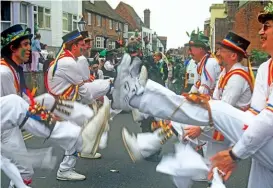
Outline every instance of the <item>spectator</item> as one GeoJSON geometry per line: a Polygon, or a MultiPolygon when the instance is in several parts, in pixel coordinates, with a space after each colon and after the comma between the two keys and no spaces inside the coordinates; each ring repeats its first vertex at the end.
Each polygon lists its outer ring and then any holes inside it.
{"type": "Polygon", "coordinates": [[[174,71],[173,62],[169,61],[168,66],[168,79],[167,86],[170,90],[172,88],[172,84],[174,73],[174,71]]]}
{"type": "Polygon", "coordinates": [[[168,77],[168,69],[166,61],[163,60],[163,57],[161,52],[156,52],[154,55],[154,62],[156,63],[158,70],[161,74],[162,79],[164,83],[165,83],[168,77]]]}
{"type": "Polygon", "coordinates": [[[32,42],[31,46],[32,52],[32,56],[31,71],[33,72],[37,72],[39,69],[39,60],[41,49],[40,43],[41,35],[37,33],[35,36],[34,40],[32,42]]]}
{"type": "Polygon", "coordinates": [[[46,60],[49,53],[48,54],[47,48],[47,44],[42,44],[41,47],[41,54],[45,60],[46,60]]]}
{"type": "Polygon", "coordinates": [[[51,50],[48,54],[47,58],[44,62],[43,67],[43,71],[44,73],[47,72],[48,69],[50,64],[54,59],[54,54],[51,50]]]}

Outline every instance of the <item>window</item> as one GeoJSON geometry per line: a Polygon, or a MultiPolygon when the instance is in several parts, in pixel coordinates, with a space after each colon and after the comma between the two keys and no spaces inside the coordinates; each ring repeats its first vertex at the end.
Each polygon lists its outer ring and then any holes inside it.
{"type": "Polygon", "coordinates": [[[110,40],[108,48],[109,50],[114,49],[115,49],[115,42],[111,41],[110,40]]]}
{"type": "Polygon", "coordinates": [[[101,16],[100,15],[96,15],[97,22],[97,26],[101,26],[101,16]]]}
{"type": "Polygon", "coordinates": [[[124,32],[128,32],[128,25],[126,24],[124,24],[124,32]]]}
{"type": "Polygon", "coordinates": [[[92,17],[91,13],[88,13],[88,25],[92,25],[92,17]]]}
{"type": "Polygon", "coordinates": [[[104,38],[102,37],[96,37],[96,48],[104,48],[104,38]]]}
{"type": "Polygon", "coordinates": [[[116,30],[120,29],[119,28],[119,24],[120,23],[116,22],[116,30]]]}
{"type": "Polygon", "coordinates": [[[77,28],[78,23],[77,20],[77,16],[73,15],[73,30],[76,30],[77,28]]]}
{"type": "Polygon", "coordinates": [[[50,29],[51,27],[51,11],[50,9],[38,6],[34,6],[34,23],[38,25],[39,28],[45,28],[50,29]]]}
{"type": "Polygon", "coordinates": [[[119,23],[119,27],[118,25],[120,31],[122,31],[122,23],[119,23]]]}
{"type": "Polygon", "coordinates": [[[63,29],[64,31],[68,31],[68,13],[63,13],[63,29]]]}
{"type": "Polygon", "coordinates": [[[44,28],[44,11],[43,13],[44,9],[43,7],[38,7],[38,27],[40,28],[44,28]]]}
{"type": "Polygon", "coordinates": [[[113,23],[111,19],[109,19],[109,29],[113,29],[113,23]]]}
{"type": "Polygon", "coordinates": [[[45,15],[44,13],[45,19],[45,23],[44,27],[47,28],[51,28],[51,10],[46,8],[44,9],[45,11],[45,15]]]}
{"type": "Polygon", "coordinates": [[[27,4],[23,3],[21,3],[20,6],[20,24],[25,26],[26,28],[28,24],[28,9],[27,4]]]}
{"type": "Polygon", "coordinates": [[[77,16],[74,15],[69,13],[63,12],[63,31],[72,31],[77,29],[77,16]]]}
{"type": "Polygon", "coordinates": [[[126,24],[124,24],[124,27],[123,38],[128,38],[128,25],[126,24]]]}
{"type": "Polygon", "coordinates": [[[72,19],[72,14],[68,14],[68,31],[72,31],[73,24],[72,19]]]}
{"type": "Polygon", "coordinates": [[[11,5],[10,1],[1,1],[1,31],[2,31],[10,27],[11,25],[11,5]]]}

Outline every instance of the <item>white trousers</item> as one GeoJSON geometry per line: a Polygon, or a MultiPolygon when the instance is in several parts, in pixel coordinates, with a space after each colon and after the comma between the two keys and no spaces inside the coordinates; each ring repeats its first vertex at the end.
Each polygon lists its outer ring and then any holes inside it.
{"type": "MultiPolygon", "coordinates": [[[[82,129],[83,126],[94,116],[94,112],[93,111],[89,106],[78,103],[74,103],[74,108],[72,112],[71,111],[71,116],[67,117],[64,117],[68,120],[75,123],[75,125],[82,129]]],[[[60,164],[59,169],[61,171],[66,171],[70,170],[74,168],[76,164],[77,156],[73,155],[76,151],[76,148],[71,149],[73,150],[67,150],[65,151],[63,160],[60,164]]]]}
{"type": "MultiPolygon", "coordinates": [[[[59,145],[64,149],[70,151],[81,151],[82,147],[82,137],[80,136],[81,128],[73,123],[67,122],[68,121],[57,122],[51,134],[49,129],[43,124],[29,117],[24,126],[24,129],[34,135],[39,137],[46,138],[50,136],[49,140],[53,141],[59,145]]],[[[18,96],[13,94],[6,96],[0,98],[1,114],[1,131],[12,129],[17,127],[21,124],[25,117],[27,110],[28,112],[29,104],[25,100],[18,96]]]]}
{"type": "MultiPolygon", "coordinates": [[[[19,127],[14,127],[12,128],[4,131],[2,127],[1,136],[1,144],[5,145],[7,147],[16,147],[19,149],[27,151],[20,128],[19,130],[19,127]]],[[[17,167],[20,173],[22,178],[25,180],[30,180],[32,177],[34,173],[33,169],[31,165],[21,164],[15,161],[12,161],[12,159],[10,159],[17,167]]],[[[2,112],[1,113],[2,115],[2,112]]]]}
{"type": "MultiPolygon", "coordinates": [[[[197,105],[188,102],[183,96],[177,95],[171,91],[148,79],[143,95],[141,96],[141,100],[139,106],[133,106],[134,108],[138,108],[141,112],[149,114],[152,116],[164,119],[170,119],[182,123],[200,126],[208,126],[209,122],[209,118],[207,110],[197,105]],[[158,108],[158,104],[160,104],[160,108],[158,108]]],[[[209,102],[211,109],[215,128],[223,134],[225,138],[229,140],[234,144],[239,140],[244,132],[243,129],[245,125],[252,125],[254,118],[251,114],[247,113],[235,108],[228,104],[221,101],[210,100],[209,102]]],[[[273,148],[272,150],[273,143],[273,139],[271,139],[259,150],[251,157],[268,170],[261,177],[260,186],[255,187],[265,187],[266,184],[273,185],[273,148]]],[[[255,180],[256,177],[251,175],[254,173],[260,173],[251,169],[251,173],[249,183],[252,177],[255,180]]],[[[251,183],[248,187],[252,187],[251,183]]]]}
{"type": "Polygon", "coordinates": [[[1,156],[0,165],[1,165],[1,169],[12,181],[16,186],[18,188],[29,188],[29,187],[25,185],[18,169],[11,161],[3,156],[1,156]]]}

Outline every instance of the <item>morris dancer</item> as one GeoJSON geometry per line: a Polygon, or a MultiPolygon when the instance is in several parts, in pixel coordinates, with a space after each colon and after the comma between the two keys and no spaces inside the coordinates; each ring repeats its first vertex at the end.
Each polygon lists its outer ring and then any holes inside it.
{"type": "MultiPolygon", "coordinates": [[[[149,80],[145,84],[141,85],[137,79],[139,72],[140,63],[130,65],[131,59],[129,55],[125,54],[122,61],[114,87],[113,97],[114,101],[112,105],[115,108],[120,108],[126,110],[131,110],[131,108],[138,108],[141,112],[165,119],[170,119],[174,121],[201,126],[213,126],[235,145],[232,149],[221,152],[212,159],[213,167],[217,167],[225,174],[224,179],[227,180],[230,176],[237,162],[241,159],[245,159],[251,157],[257,161],[258,165],[262,171],[255,170],[251,170],[249,187],[272,187],[273,172],[273,152],[272,147],[273,143],[272,134],[273,136],[272,127],[273,117],[272,113],[273,109],[273,95],[272,91],[273,83],[272,58],[259,67],[257,78],[260,77],[261,82],[257,81],[254,88],[253,99],[257,98],[260,102],[261,112],[255,117],[248,112],[244,112],[222,101],[213,100],[209,100],[202,96],[193,94],[186,96],[179,96],[159,85],[149,80]],[[162,108],[159,109],[156,101],[160,101],[162,108]],[[254,175],[259,173],[259,182],[254,175]]],[[[273,52],[272,39],[273,41],[273,30],[272,32],[273,19],[272,4],[270,4],[271,8],[266,9],[267,12],[260,14],[258,19],[264,25],[258,34],[261,36],[262,48],[272,56],[273,52]]],[[[166,136],[166,139],[175,133],[171,126],[160,132],[166,136]]],[[[135,149],[127,145],[131,152],[139,156],[135,149]]],[[[128,137],[125,133],[124,137],[128,137]]]]}
{"type": "MultiPolygon", "coordinates": [[[[54,96],[56,96],[74,101],[75,100],[87,105],[92,104],[96,99],[101,98],[107,94],[111,89],[109,80],[95,80],[92,82],[84,82],[81,72],[76,61],[81,54],[85,47],[84,38],[78,30],[75,30],[62,37],[63,41],[62,47],[56,59],[51,65],[48,71],[47,77],[46,79],[47,83],[46,84],[48,92],[54,96]]],[[[76,160],[76,156],[71,155],[71,151],[66,151],[65,156],[63,160],[57,173],[57,180],[84,180],[85,176],[78,173],[74,171],[76,160]]],[[[109,104],[109,100],[105,96],[104,98],[105,100],[102,106],[98,111],[98,113],[94,116],[97,117],[96,128],[96,132],[91,135],[94,139],[94,151],[96,151],[98,147],[100,139],[102,134],[105,129],[110,112],[109,104]]],[[[84,154],[85,156],[88,155],[90,159],[90,153],[84,154]]],[[[93,152],[91,157],[98,157],[92,155],[96,155],[93,152]]],[[[79,126],[83,126],[85,124],[78,124],[79,126]]],[[[81,111],[77,112],[81,114],[81,111]]],[[[74,121],[72,119],[69,120],[74,121]]]]}
{"type": "MultiPolygon", "coordinates": [[[[196,85],[192,86],[191,92],[197,92],[203,94],[207,94],[207,95],[211,94],[216,84],[216,80],[219,75],[220,71],[220,67],[218,63],[215,58],[212,58],[208,52],[210,49],[209,44],[209,39],[201,33],[196,34],[192,32],[192,34],[189,42],[190,50],[191,55],[195,61],[199,62],[198,67],[198,76],[195,80],[195,84],[196,85]]],[[[140,151],[141,150],[145,151],[145,155],[143,157],[145,158],[153,154],[159,150],[161,145],[158,136],[157,131],[153,134],[146,133],[144,134],[138,134],[136,138],[137,142],[139,142],[140,151]],[[139,141],[144,139],[142,138],[148,136],[149,140],[153,140],[153,144],[149,144],[149,142],[145,142],[139,141]]],[[[192,134],[196,132],[196,128],[192,126],[187,127],[187,124],[182,126],[185,127],[188,134],[192,134]]],[[[132,111],[135,120],[139,120],[141,117],[145,117],[145,115],[137,115],[143,113],[136,113],[139,111],[134,109],[132,111]]],[[[156,123],[152,123],[157,125],[153,128],[158,128],[161,126],[168,126],[168,121],[167,123],[163,121],[159,121],[156,123]]],[[[199,132],[202,130],[197,127],[199,132]]],[[[124,133],[128,131],[125,128],[124,133]]],[[[132,158],[133,161],[138,160],[132,158]]],[[[204,127],[201,128],[204,129],[204,127]]]]}
{"type": "MultiPolygon", "coordinates": [[[[74,155],[79,152],[91,153],[93,149],[93,145],[92,131],[90,131],[95,125],[90,121],[82,131],[80,126],[74,124],[67,121],[60,121],[62,122],[55,121],[55,116],[51,112],[47,110],[38,103],[33,100],[30,105],[23,99],[17,95],[11,94],[6,96],[0,97],[1,115],[1,131],[5,131],[16,127],[24,129],[30,133],[36,136],[48,139],[59,145],[64,149],[68,151],[74,151],[70,155],[74,155]]],[[[48,105],[47,108],[52,109],[55,105],[57,109],[63,112],[69,113],[73,113],[73,104],[74,103],[61,101],[63,102],[56,104],[54,101],[54,97],[50,98],[44,97],[43,99],[47,100],[48,105]],[[71,107],[68,106],[72,105],[71,107]]],[[[1,162],[9,165],[7,169],[9,173],[14,173],[16,178],[12,184],[19,188],[28,186],[22,186],[22,182],[16,173],[17,169],[12,166],[8,163],[4,161],[1,162]]],[[[89,120],[89,118],[80,117],[83,122],[89,120]]],[[[86,110],[83,105],[80,110],[87,112],[88,108],[86,110]]],[[[23,150],[20,147],[19,150],[23,150]]],[[[15,147],[16,145],[11,146],[15,147]]],[[[91,110],[91,114],[93,113],[91,110]]]]}
{"type": "MultiPolygon", "coordinates": [[[[52,96],[48,94],[44,94],[35,98],[33,96],[26,86],[22,69],[20,65],[29,60],[30,54],[30,40],[32,36],[29,29],[24,30],[21,25],[14,25],[1,33],[1,54],[2,56],[0,69],[1,75],[1,97],[12,94],[19,94],[31,103],[38,102],[46,107],[46,109],[56,114],[63,119],[73,119],[78,125],[87,124],[82,131],[80,141],[85,145],[78,149],[79,153],[81,151],[94,154],[98,144],[92,135],[96,135],[100,130],[97,126],[93,126],[93,122],[97,124],[99,117],[93,117],[94,113],[90,108],[75,102],[74,102],[72,110],[69,103],[62,100],[57,100],[52,96]]],[[[19,124],[9,131],[4,129],[5,134],[2,134],[2,142],[4,141],[26,150],[20,129],[18,128],[19,124]]],[[[79,132],[72,127],[70,128],[77,140],[81,130],[79,127],[79,132]]],[[[21,168],[24,170],[20,170],[21,165],[18,164],[21,175],[25,180],[26,168],[21,168]]],[[[31,177],[28,172],[28,179],[24,181],[28,186],[31,182],[31,177]]],[[[62,139],[63,136],[66,136],[66,130],[64,130],[63,134],[60,134],[58,138],[62,139]]],[[[13,184],[11,181],[10,185],[12,188],[13,184]]],[[[71,153],[71,154],[75,153],[75,149],[71,153]]],[[[72,123],[65,123],[70,125],[72,123]]],[[[52,137],[49,138],[51,141],[52,137]]]]}
{"type": "MultiPolygon", "coordinates": [[[[221,46],[219,52],[220,59],[224,66],[224,69],[221,73],[215,89],[213,95],[213,99],[217,100],[221,100],[232,105],[233,106],[244,111],[246,111],[249,107],[253,90],[253,84],[254,80],[250,73],[252,73],[251,70],[246,70],[246,67],[242,66],[241,62],[243,58],[247,58],[246,54],[246,50],[250,43],[250,42],[245,39],[234,33],[230,32],[220,44],[221,46]]],[[[230,146],[230,142],[218,131],[210,128],[208,131],[201,131],[201,128],[197,126],[191,126],[191,132],[186,132],[183,138],[190,137],[192,140],[198,137],[207,143],[205,149],[204,156],[208,163],[209,159],[218,152],[226,149],[230,146]]],[[[199,177],[194,177],[193,180],[198,180],[199,177]]],[[[176,178],[181,178],[179,177],[173,177],[176,178]]]]}

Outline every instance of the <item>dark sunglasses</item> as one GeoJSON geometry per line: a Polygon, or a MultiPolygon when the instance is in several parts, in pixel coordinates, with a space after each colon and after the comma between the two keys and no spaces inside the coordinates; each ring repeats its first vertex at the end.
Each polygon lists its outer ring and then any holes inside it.
{"type": "Polygon", "coordinates": [[[271,27],[273,26],[268,23],[265,24],[264,23],[262,27],[263,31],[266,31],[271,27]]]}

